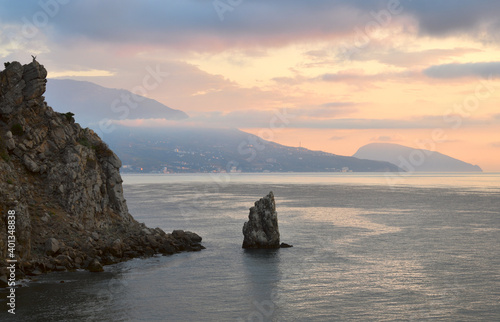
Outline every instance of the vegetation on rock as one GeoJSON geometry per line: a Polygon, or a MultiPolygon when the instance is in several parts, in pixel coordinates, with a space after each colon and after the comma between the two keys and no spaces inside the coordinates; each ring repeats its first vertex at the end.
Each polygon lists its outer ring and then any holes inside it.
{"type": "Polygon", "coordinates": [[[24,133],[24,129],[22,125],[18,123],[12,125],[11,130],[12,134],[19,136],[22,136],[24,133]]]}

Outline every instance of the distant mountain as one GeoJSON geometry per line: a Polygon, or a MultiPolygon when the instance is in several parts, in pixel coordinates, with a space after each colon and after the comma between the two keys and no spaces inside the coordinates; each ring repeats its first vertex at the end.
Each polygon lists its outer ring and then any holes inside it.
{"type": "MultiPolygon", "coordinates": [[[[102,138],[122,160],[122,172],[219,172],[223,171],[262,172],[319,172],[352,171],[374,172],[381,171],[399,171],[399,168],[387,162],[364,160],[317,151],[311,151],[306,149],[289,147],[263,140],[257,136],[234,129],[217,129],[185,127],[153,128],[114,126],[114,131],[104,134],[102,138]]],[[[99,130],[99,122],[105,120],[161,118],[173,120],[183,119],[188,117],[184,112],[172,109],[154,100],[143,97],[135,97],[130,91],[106,88],[89,82],[68,80],[49,79],[47,86],[46,99],[57,112],[72,112],[76,121],[83,126],[99,130]]]]}
{"type": "Polygon", "coordinates": [[[397,144],[385,143],[371,143],[360,148],[353,156],[357,158],[389,162],[409,172],[417,171],[422,172],[481,172],[482,170],[479,166],[470,164],[465,162],[437,152],[423,149],[416,149],[397,144]]]}
{"type": "Polygon", "coordinates": [[[235,129],[219,129],[176,127],[159,129],[119,127],[109,134],[104,135],[104,139],[121,159],[123,164],[122,172],[142,172],[218,172],[222,171],[263,172],[326,172],[345,171],[366,172],[399,171],[399,168],[387,162],[364,160],[317,151],[313,151],[302,148],[289,147],[261,139],[254,135],[235,129]]]}
{"type": "Polygon", "coordinates": [[[75,114],[75,120],[84,127],[90,127],[97,124],[102,120],[138,119],[157,118],[164,118],[170,120],[177,120],[189,118],[187,114],[181,111],[170,108],[162,104],[155,100],[134,94],[126,90],[106,88],[90,82],[64,79],[49,79],[47,85],[47,90],[44,96],[54,110],[60,112],[71,112],[75,114]]]}

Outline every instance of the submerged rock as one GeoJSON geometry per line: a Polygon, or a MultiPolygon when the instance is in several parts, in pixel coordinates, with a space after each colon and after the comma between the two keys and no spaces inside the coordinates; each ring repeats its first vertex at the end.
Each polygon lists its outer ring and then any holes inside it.
{"type": "Polygon", "coordinates": [[[244,240],[242,247],[245,248],[280,248],[280,236],[274,196],[272,190],[268,195],[255,202],[254,206],[250,208],[249,221],[244,224],[243,229],[244,240]]]}

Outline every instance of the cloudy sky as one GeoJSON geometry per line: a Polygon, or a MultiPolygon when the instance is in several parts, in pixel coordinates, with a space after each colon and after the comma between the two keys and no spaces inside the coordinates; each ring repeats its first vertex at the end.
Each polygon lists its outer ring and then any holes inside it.
{"type": "MultiPolygon", "coordinates": [[[[134,1],[130,0],[63,0],[17,1],[0,0],[0,55],[4,61],[30,62],[32,53],[49,71],[49,77],[66,78],[91,81],[106,87],[123,88],[145,95],[189,114],[188,125],[236,127],[283,144],[321,150],[343,155],[353,155],[364,143],[389,142],[435,150],[480,166],[487,171],[500,171],[500,10],[500,0],[386,0],[382,1],[336,0],[215,0],[134,1]]],[[[169,126],[170,122],[159,120],[143,120],[142,125],[169,126]]]]}

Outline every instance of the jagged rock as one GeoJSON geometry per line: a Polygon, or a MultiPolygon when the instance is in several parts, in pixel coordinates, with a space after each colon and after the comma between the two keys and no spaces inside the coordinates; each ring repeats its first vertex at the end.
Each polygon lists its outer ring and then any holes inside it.
{"type": "Polygon", "coordinates": [[[34,59],[33,62],[29,64],[24,66],[23,75],[23,79],[26,85],[23,91],[23,95],[25,100],[29,100],[37,98],[41,96],[45,92],[47,80],[46,81],[47,72],[43,65],[41,65],[34,59]]]}
{"type": "Polygon", "coordinates": [[[5,143],[7,149],[10,151],[14,150],[16,146],[15,143],[14,139],[12,138],[8,138],[5,143]]]}
{"type": "Polygon", "coordinates": [[[5,144],[6,148],[10,151],[15,149],[16,145],[15,144],[15,140],[14,142],[13,136],[11,131],[7,131],[5,135],[6,141],[5,139],[5,144]]]}
{"type": "Polygon", "coordinates": [[[23,100],[23,94],[22,92],[25,86],[25,82],[26,81],[22,80],[23,74],[23,66],[18,62],[12,62],[6,68],[0,75],[0,96],[2,96],[2,100],[0,100],[0,114],[9,114],[13,112],[15,107],[19,105],[23,100]]]}
{"type": "Polygon", "coordinates": [[[243,230],[244,239],[242,247],[245,248],[280,248],[280,235],[278,226],[278,222],[274,196],[272,190],[268,195],[255,202],[254,206],[250,208],[249,221],[244,223],[243,230]]]}
{"type": "Polygon", "coordinates": [[[45,243],[45,252],[46,254],[51,256],[55,254],[59,251],[60,247],[60,244],[58,240],[54,238],[49,238],[45,243]]]}
{"type": "Polygon", "coordinates": [[[119,258],[123,256],[123,244],[121,240],[120,239],[116,239],[112,244],[110,248],[110,252],[114,257],[118,257],[119,258]]]}
{"type": "Polygon", "coordinates": [[[192,232],[180,230],[175,230],[172,232],[172,236],[177,239],[181,240],[185,240],[186,242],[193,243],[198,243],[202,241],[202,237],[192,232]]]}
{"type": "Polygon", "coordinates": [[[61,266],[66,267],[70,266],[71,262],[71,258],[65,255],[60,255],[56,257],[57,263],[58,264],[61,266]]]}
{"type": "Polygon", "coordinates": [[[119,170],[122,162],[91,129],[83,129],[74,121],[72,113],[64,114],[54,112],[44,99],[47,70],[34,59],[30,64],[22,65],[18,62],[10,62],[0,74],[0,208],[5,219],[0,221],[0,267],[6,267],[7,210],[16,211],[16,252],[20,273],[47,272],[54,270],[85,268],[96,271],[102,270],[102,265],[115,263],[139,256],[151,255],[155,253],[170,254],[181,251],[195,251],[205,248],[200,245],[201,237],[193,233],[180,231],[168,235],[161,229],[151,229],[137,222],[129,213],[123,194],[122,180],[119,170]]]}
{"type": "Polygon", "coordinates": [[[164,242],[164,244],[159,247],[159,252],[165,255],[170,255],[175,253],[177,251],[171,242],[164,242]]]}
{"type": "Polygon", "coordinates": [[[39,172],[40,170],[39,166],[31,159],[29,155],[25,154],[23,157],[23,161],[26,167],[32,172],[39,172]]]}
{"type": "Polygon", "coordinates": [[[102,264],[97,259],[93,259],[90,263],[88,267],[88,270],[91,272],[100,272],[104,271],[102,264]]]}
{"type": "Polygon", "coordinates": [[[198,251],[205,248],[199,244],[202,240],[202,237],[194,233],[188,231],[178,230],[174,230],[171,235],[175,240],[174,244],[175,248],[179,251],[198,251]]]}

